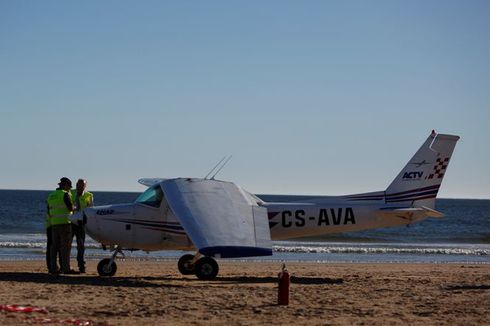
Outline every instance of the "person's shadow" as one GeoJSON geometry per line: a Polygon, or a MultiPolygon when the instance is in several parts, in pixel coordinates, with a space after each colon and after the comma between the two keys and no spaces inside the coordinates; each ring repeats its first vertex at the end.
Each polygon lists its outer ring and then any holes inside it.
{"type": "Polygon", "coordinates": [[[159,284],[150,282],[141,277],[102,277],[82,274],[80,275],[72,275],[68,276],[60,275],[51,275],[46,273],[32,272],[0,272],[0,282],[7,281],[13,282],[32,283],[57,284],[68,284],[85,285],[100,286],[123,287],[166,287],[164,286],[173,287],[181,287],[181,285],[165,284],[159,284]]]}

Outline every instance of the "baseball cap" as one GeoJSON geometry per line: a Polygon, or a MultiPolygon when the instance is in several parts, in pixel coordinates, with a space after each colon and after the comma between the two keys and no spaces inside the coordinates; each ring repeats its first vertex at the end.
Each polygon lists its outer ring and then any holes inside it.
{"type": "Polygon", "coordinates": [[[60,183],[59,181],[58,185],[69,184],[71,187],[72,183],[70,179],[66,177],[62,177],[60,180],[60,183]]]}

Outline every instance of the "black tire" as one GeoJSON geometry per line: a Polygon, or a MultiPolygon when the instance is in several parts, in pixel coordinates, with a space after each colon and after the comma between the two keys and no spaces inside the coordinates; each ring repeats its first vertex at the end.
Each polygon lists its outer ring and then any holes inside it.
{"type": "Polygon", "coordinates": [[[195,264],[190,263],[194,258],[196,256],[189,254],[188,254],[181,256],[178,262],[178,268],[179,272],[183,275],[190,275],[195,274],[195,264]]]}
{"type": "Polygon", "coordinates": [[[102,259],[99,263],[97,267],[98,274],[101,276],[114,276],[117,270],[117,266],[115,262],[109,263],[112,261],[108,258],[104,259],[102,259]]]}
{"type": "Polygon", "coordinates": [[[219,267],[217,263],[213,258],[209,257],[203,257],[198,260],[195,265],[195,272],[197,277],[201,280],[211,280],[215,279],[219,271],[219,267]]]}

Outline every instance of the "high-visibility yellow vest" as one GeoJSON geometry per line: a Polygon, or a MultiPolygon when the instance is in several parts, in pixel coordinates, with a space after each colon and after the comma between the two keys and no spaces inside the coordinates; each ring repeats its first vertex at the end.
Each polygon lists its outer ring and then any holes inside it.
{"type": "MultiPolygon", "coordinates": [[[[80,207],[76,208],[80,211],[81,211],[87,207],[92,206],[93,204],[93,194],[87,191],[85,191],[79,199],[80,203],[80,207]]],[[[73,202],[76,203],[77,203],[77,201],[78,195],[76,190],[72,190],[72,194],[73,202]]]]}
{"type": "Polygon", "coordinates": [[[64,201],[64,197],[67,192],[71,199],[71,195],[69,192],[59,189],[50,193],[47,200],[49,209],[49,220],[48,224],[52,226],[56,225],[69,224],[70,222],[69,218],[72,213],[67,207],[64,201]]]}

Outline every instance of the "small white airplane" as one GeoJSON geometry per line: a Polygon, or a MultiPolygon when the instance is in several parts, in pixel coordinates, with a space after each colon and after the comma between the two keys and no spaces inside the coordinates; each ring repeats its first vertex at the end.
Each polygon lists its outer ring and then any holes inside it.
{"type": "Polygon", "coordinates": [[[300,202],[266,202],[231,182],[202,178],[140,179],[140,183],[149,187],[133,203],[93,207],[85,209],[82,216],[73,215],[72,222],[83,221],[87,234],[107,248],[114,250],[112,257],[101,260],[98,265],[98,273],[102,276],[113,276],[117,269],[115,261],[117,254],[124,250],[137,250],[152,251],[169,249],[196,250],[196,255],[186,254],[178,260],[178,269],[184,275],[195,274],[199,279],[210,280],[217,276],[219,268],[215,258],[230,258],[272,255],[272,240],[277,240],[405,225],[421,221],[429,217],[443,217],[442,213],[435,210],[435,200],[452,154],[459,137],[454,135],[438,134],[433,131],[427,139],[386,190],[374,192],[342,196],[303,196],[300,202]]]}

